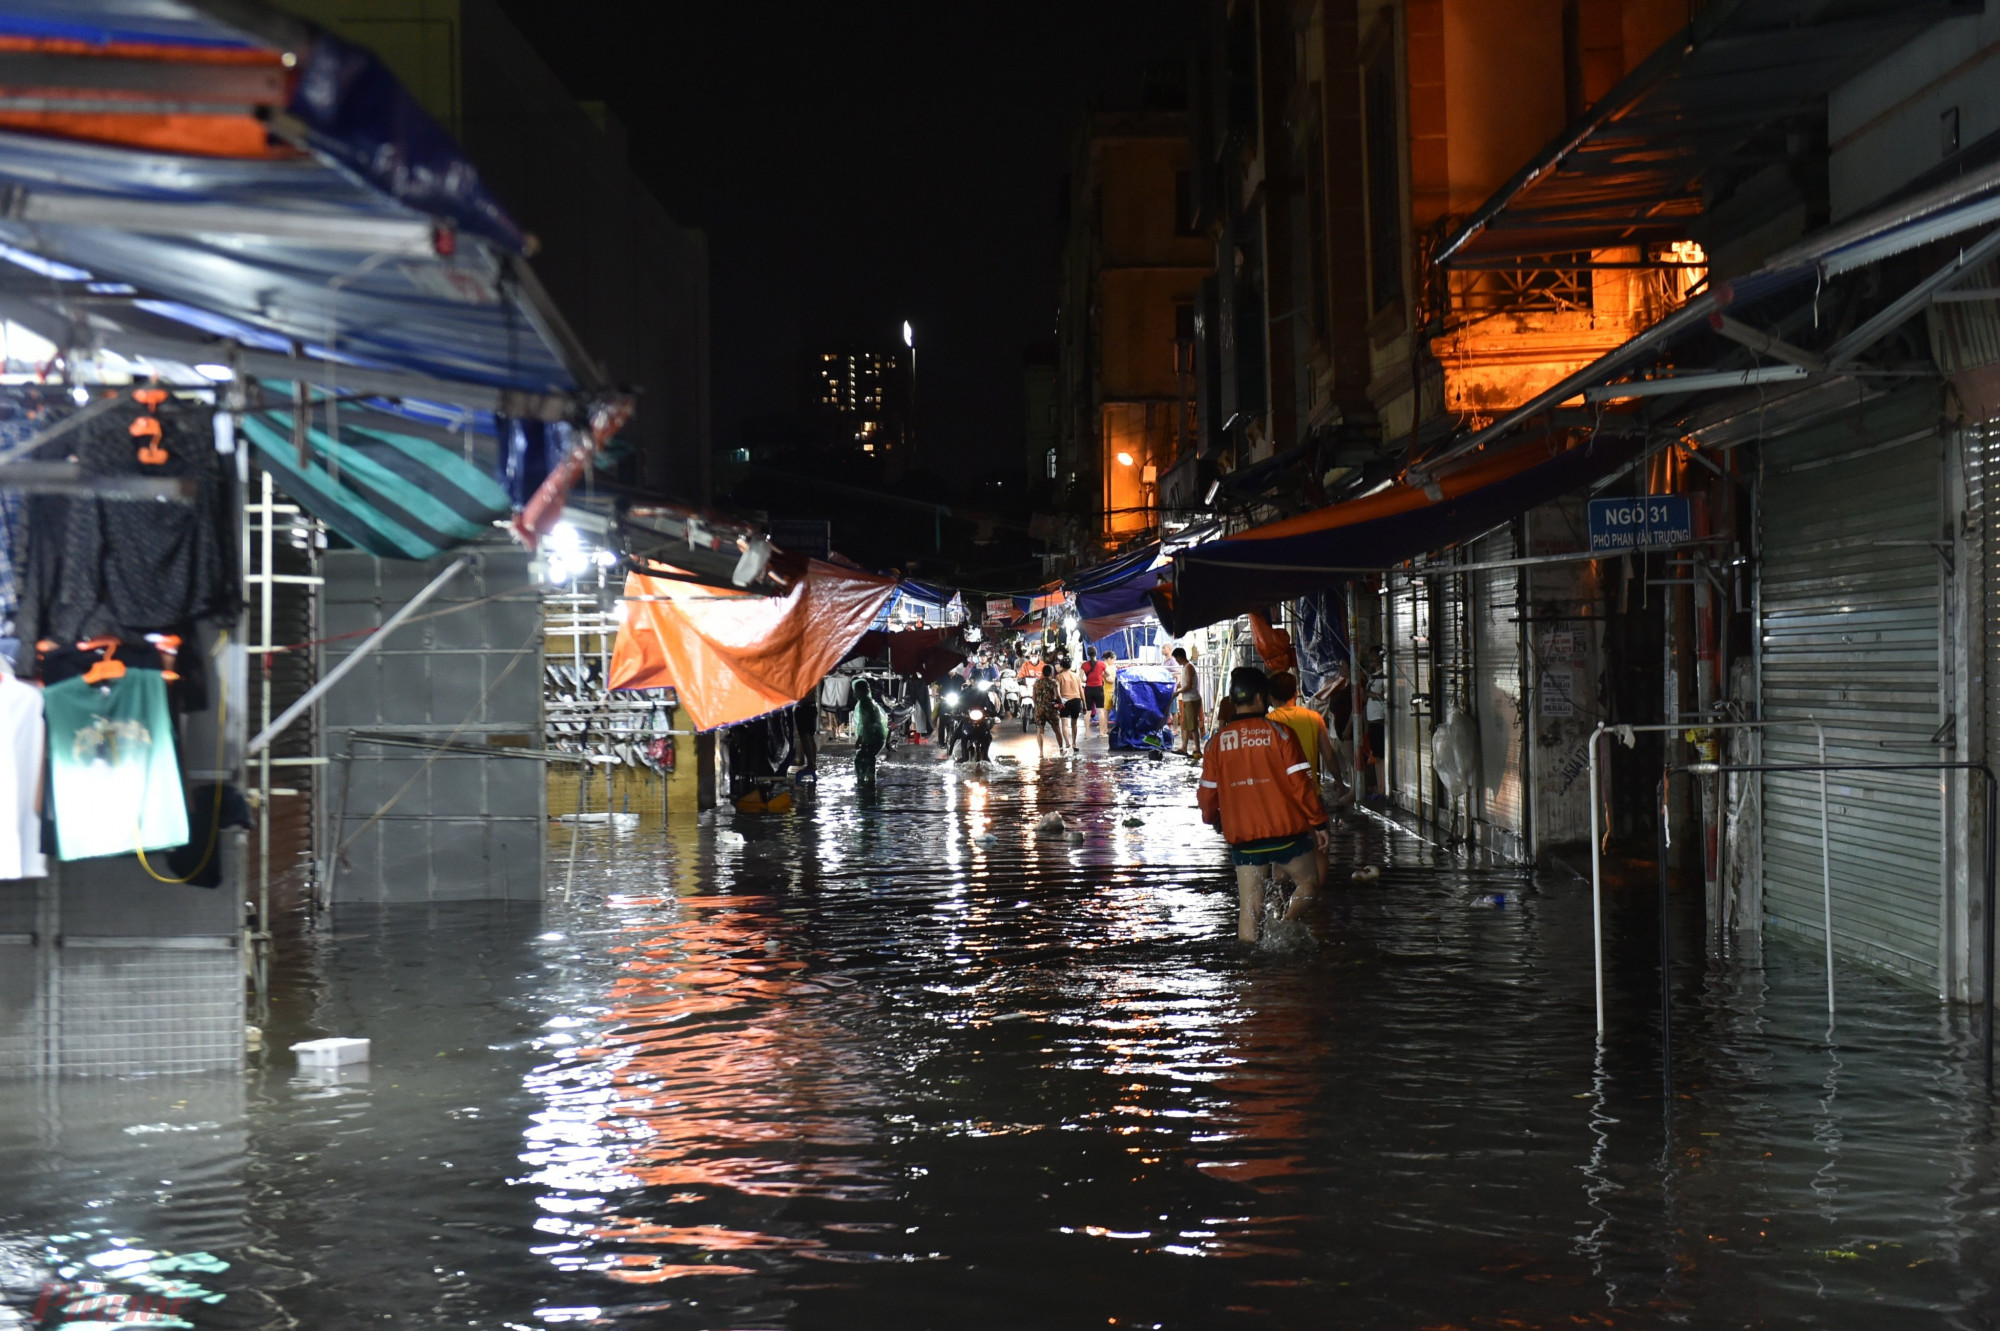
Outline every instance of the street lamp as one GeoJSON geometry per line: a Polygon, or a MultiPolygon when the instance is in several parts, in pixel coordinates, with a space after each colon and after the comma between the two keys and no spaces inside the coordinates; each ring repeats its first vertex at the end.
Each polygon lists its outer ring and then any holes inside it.
{"type": "Polygon", "coordinates": [[[910,368],[911,372],[908,419],[905,424],[904,438],[906,444],[913,445],[916,392],[916,358],[913,326],[906,319],[902,324],[902,335],[906,346],[910,351],[910,368]]]}

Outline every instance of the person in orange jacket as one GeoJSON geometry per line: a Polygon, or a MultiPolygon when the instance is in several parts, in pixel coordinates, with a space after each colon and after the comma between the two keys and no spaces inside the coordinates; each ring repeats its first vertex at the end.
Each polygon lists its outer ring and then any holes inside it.
{"type": "Polygon", "coordinates": [[[1204,749],[1198,799],[1203,820],[1219,829],[1230,846],[1239,892],[1239,939],[1254,943],[1262,915],[1267,865],[1280,865],[1297,886],[1285,918],[1297,919],[1317,897],[1322,878],[1316,853],[1326,835],[1327,816],[1312,767],[1291,728],[1266,716],[1270,686],[1265,673],[1253,667],[1239,667],[1231,673],[1229,695],[1235,717],[1217,729],[1204,749]]]}

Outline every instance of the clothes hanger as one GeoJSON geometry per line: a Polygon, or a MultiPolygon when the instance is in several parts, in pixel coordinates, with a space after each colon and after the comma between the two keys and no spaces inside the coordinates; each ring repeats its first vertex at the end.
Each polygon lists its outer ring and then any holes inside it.
{"type": "Polygon", "coordinates": [[[148,388],[134,391],[132,395],[150,413],[134,419],[128,430],[133,437],[146,440],[137,451],[137,460],[143,465],[160,465],[169,461],[169,454],[162,444],[163,430],[160,422],[152,413],[169,397],[165,389],[148,388]]]}
{"type": "Polygon", "coordinates": [[[78,651],[98,650],[104,654],[82,676],[85,683],[93,686],[110,682],[124,677],[127,672],[126,664],[116,659],[115,654],[120,642],[116,637],[100,637],[77,643],[78,651]]]}
{"type": "Polygon", "coordinates": [[[163,681],[170,684],[178,681],[180,677],[174,668],[175,662],[183,641],[177,634],[147,634],[146,641],[157,649],[162,659],[162,675],[163,681]]]}

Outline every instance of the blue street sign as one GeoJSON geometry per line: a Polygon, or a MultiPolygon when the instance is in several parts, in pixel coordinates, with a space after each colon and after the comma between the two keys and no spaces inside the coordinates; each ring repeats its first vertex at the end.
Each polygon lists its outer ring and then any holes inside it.
{"type": "Polygon", "coordinates": [[[1643,496],[1623,498],[1591,500],[1588,505],[1588,522],[1591,553],[1615,553],[1675,546],[1693,541],[1690,500],[1684,496],[1643,496]]]}

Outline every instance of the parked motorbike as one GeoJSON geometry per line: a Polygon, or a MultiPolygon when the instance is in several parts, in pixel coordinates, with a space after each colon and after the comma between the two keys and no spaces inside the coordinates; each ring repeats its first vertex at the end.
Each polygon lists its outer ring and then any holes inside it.
{"type": "Polygon", "coordinates": [[[945,753],[954,753],[958,735],[965,723],[967,702],[973,691],[968,687],[949,681],[940,697],[935,732],[935,741],[945,753]]]}
{"type": "Polygon", "coordinates": [[[1028,710],[1030,696],[1028,687],[1020,679],[1009,676],[998,681],[998,715],[1007,718],[1023,717],[1028,710]]]}

